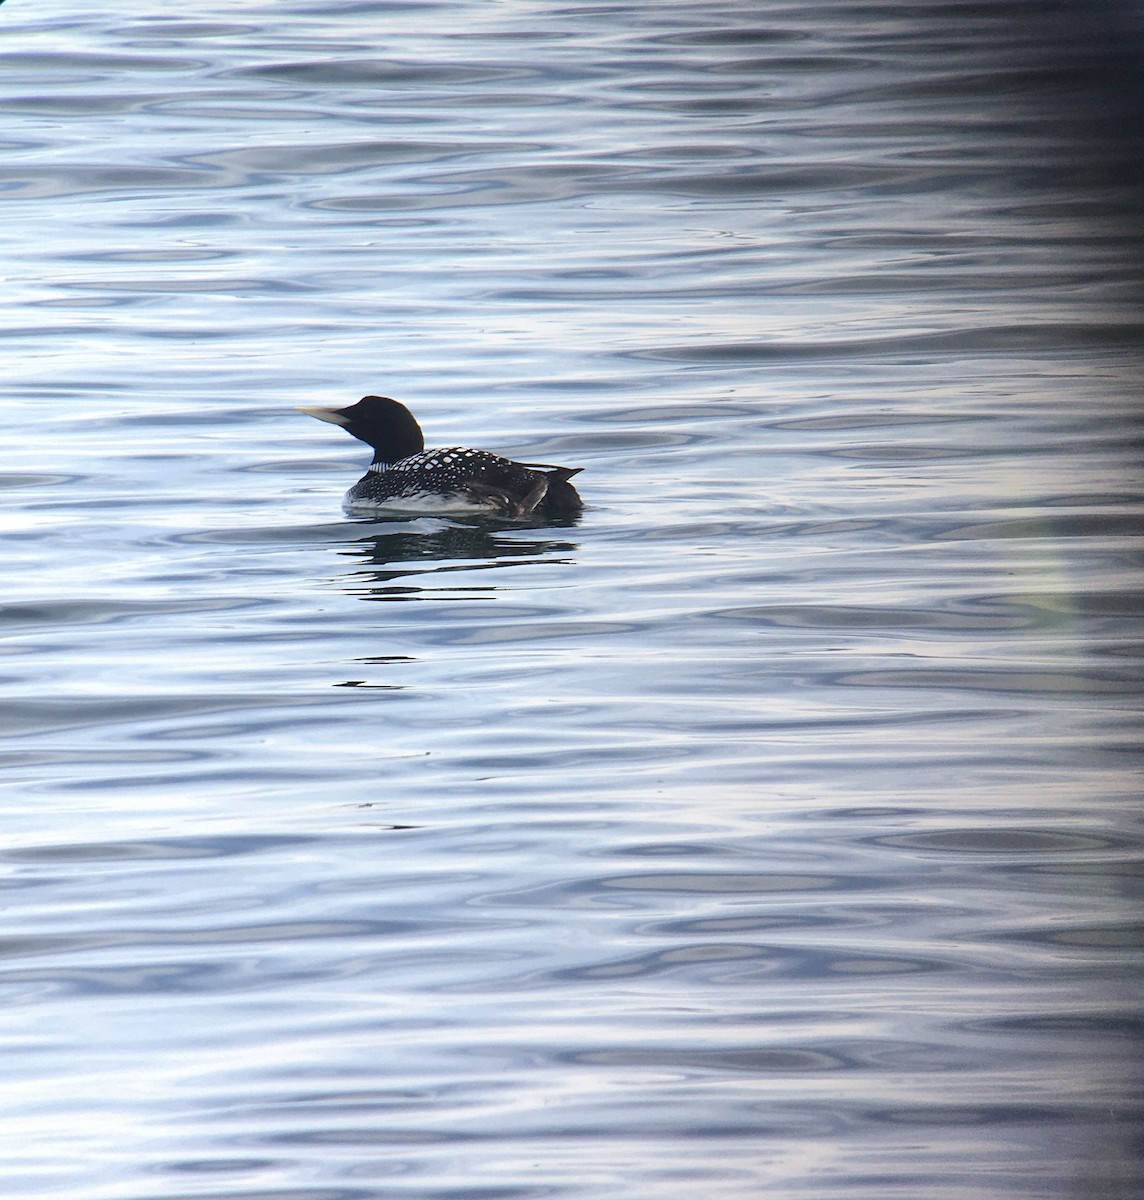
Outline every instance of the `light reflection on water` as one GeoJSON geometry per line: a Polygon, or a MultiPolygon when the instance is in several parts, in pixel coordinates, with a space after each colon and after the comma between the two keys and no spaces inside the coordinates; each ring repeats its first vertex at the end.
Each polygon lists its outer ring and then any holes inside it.
{"type": "Polygon", "coordinates": [[[1049,5],[1034,30],[1020,6],[612,6],[343,4],[324,12],[235,0],[221,19],[5,5],[7,276],[3,591],[0,609],[0,759],[4,769],[5,1194],[97,1200],[436,1197],[1126,1197],[1136,1194],[1139,854],[1139,262],[1130,140],[1115,121],[1125,48],[1049,5]],[[583,465],[584,516],[564,524],[344,519],[338,500],[364,463],[360,448],[292,412],[295,403],[345,403],[374,390],[409,401],[431,440],[583,465]]]}

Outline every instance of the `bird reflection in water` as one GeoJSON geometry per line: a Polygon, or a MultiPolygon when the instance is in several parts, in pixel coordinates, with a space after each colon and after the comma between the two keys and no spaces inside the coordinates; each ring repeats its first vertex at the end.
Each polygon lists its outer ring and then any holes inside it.
{"type": "MultiPolygon", "coordinates": [[[[521,537],[519,521],[509,526],[496,520],[476,520],[470,523],[432,521],[432,528],[424,528],[429,522],[420,519],[412,529],[409,523],[378,523],[370,526],[371,534],[342,545],[337,554],[355,561],[354,569],[342,575],[343,590],[364,600],[391,601],[491,598],[498,589],[490,583],[465,584],[464,573],[498,568],[571,562],[578,544],[560,537],[541,535],[556,523],[549,522],[532,537],[521,537]],[[452,581],[438,578],[448,573],[452,581]]],[[[579,518],[573,517],[561,521],[557,527],[572,527],[579,518]]]]}

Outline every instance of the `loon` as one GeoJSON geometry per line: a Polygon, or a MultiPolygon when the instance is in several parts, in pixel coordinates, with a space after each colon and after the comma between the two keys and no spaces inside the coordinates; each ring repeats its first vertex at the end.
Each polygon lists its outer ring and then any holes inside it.
{"type": "Polygon", "coordinates": [[[456,446],[426,450],[422,431],[409,409],[393,398],[371,395],[346,408],[304,407],[299,410],[324,421],[339,425],[374,449],[374,456],[366,474],[345,495],[343,505],[350,512],[389,510],[426,513],[473,512],[520,518],[531,515],[568,516],[580,513],[582,501],[569,479],[583,469],[520,463],[489,452],[456,446]]]}

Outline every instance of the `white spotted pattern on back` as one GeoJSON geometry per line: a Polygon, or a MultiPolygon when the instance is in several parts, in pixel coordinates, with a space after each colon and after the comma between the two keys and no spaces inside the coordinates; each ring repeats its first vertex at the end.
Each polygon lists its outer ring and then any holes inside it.
{"type": "Polygon", "coordinates": [[[346,507],[353,509],[398,509],[404,511],[429,512],[469,511],[496,512],[504,510],[504,502],[486,492],[521,489],[525,491],[540,474],[499,455],[464,447],[447,447],[424,451],[391,464],[373,463],[368,472],[345,496],[346,507]],[[470,490],[478,487],[476,495],[470,490]]]}

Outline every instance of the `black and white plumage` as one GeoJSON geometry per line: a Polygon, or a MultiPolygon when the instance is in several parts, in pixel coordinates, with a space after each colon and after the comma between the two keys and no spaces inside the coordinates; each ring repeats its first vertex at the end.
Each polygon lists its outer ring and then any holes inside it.
{"type": "Polygon", "coordinates": [[[583,504],[569,479],[583,469],[520,463],[486,451],[457,447],[425,450],[422,431],[407,407],[389,397],[369,396],[346,408],[301,408],[309,415],[341,426],[374,449],[374,457],[366,474],[346,494],[343,505],[352,512],[387,511],[438,513],[467,511],[513,517],[533,515],[564,516],[578,514],[583,504]]]}

